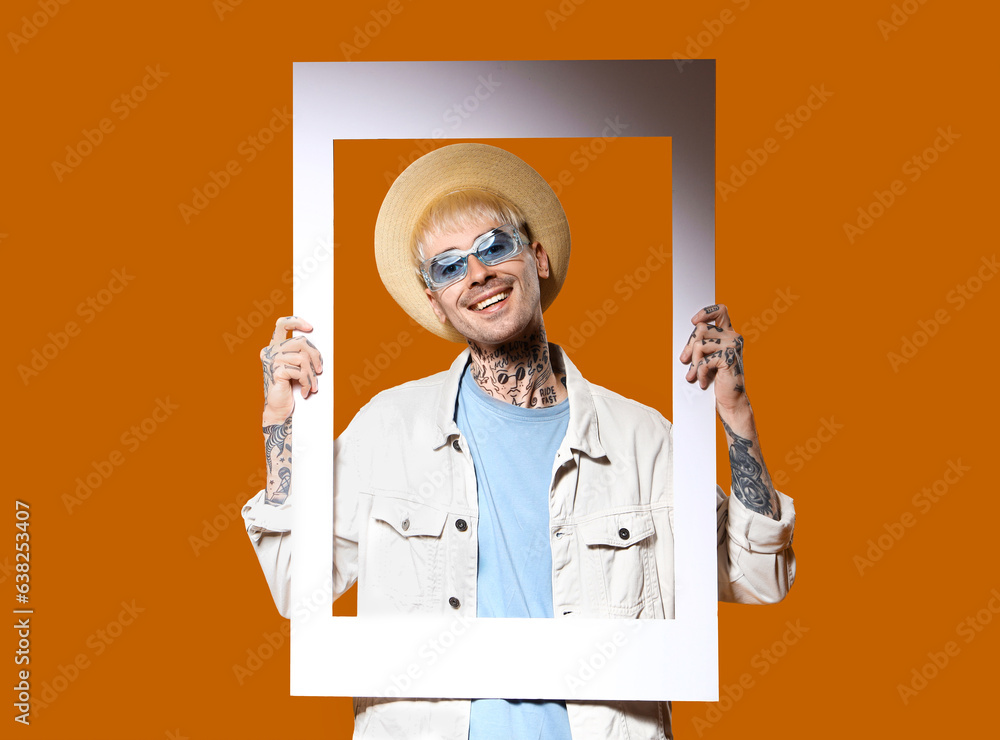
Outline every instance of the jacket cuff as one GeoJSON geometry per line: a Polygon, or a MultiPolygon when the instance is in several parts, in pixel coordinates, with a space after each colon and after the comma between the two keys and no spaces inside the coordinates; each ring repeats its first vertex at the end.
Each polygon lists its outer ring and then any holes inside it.
{"type": "Polygon", "coordinates": [[[731,540],[740,547],[750,552],[775,554],[784,550],[791,545],[794,532],[795,514],[793,499],[777,491],[781,515],[780,520],[775,520],[770,517],[750,510],[734,495],[729,495],[728,508],[728,533],[731,540]]]}
{"type": "Polygon", "coordinates": [[[265,497],[266,489],[260,491],[243,506],[241,511],[244,521],[246,530],[254,542],[258,541],[263,533],[287,533],[291,531],[292,519],[291,504],[287,501],[278,506],[273,505],[266,501],[265,497]]]}

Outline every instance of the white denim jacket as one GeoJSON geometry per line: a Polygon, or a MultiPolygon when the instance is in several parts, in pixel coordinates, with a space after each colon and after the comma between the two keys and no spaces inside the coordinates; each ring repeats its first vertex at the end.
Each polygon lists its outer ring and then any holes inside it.
{"type": "MultiPolygon", "coordinates": [[[[447,371],[383,391],[362,408],[335,443],[335,515],[333,579],[335,599],[358,581],[358,615],[464,613],[475,617],[477,580],[477,486],[473,459],[454,419],[460,377],[470,356],[466,348],[447,371]]],[[[558,346],[549,344],[554,365],[565,367],[570,408],[569,428],[554,460],[550,493],[553,611],[555,618],[672,618],[674,614],[672,450],[671,425],[659,412],[586,381],[558,346]]],[[[794,580],[795,562],[791,546],[795,514],[791,498],[779,493],[782,518],[778,521],[751,511],[717,487],[719,598],[739,603],[771,603],[783,599],[794,580]]],[[[355,739],[421,738],[468,740],[469,700],[412,700],[355,698],[355,739]]],[[[651,740],[671,737],[669,702],[566,702],[574,740],[651,740]]],[[[245,524],[280,614],[289,616],[290,502],[277,507],[266,504],[262,490],[242,508],[245,524]]]]}

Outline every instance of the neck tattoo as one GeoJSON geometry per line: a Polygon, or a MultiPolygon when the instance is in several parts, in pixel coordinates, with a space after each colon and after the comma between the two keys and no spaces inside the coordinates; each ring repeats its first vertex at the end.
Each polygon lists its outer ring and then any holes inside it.
{"type": "Polygon", "coordinates": [[[544,327],[540,327],[525,338],[512,340],[488,351],[470,341],[471,355],[471,373],[478,386],[493,398],[518,406],[530,408],[552,406],[566,398],[565,378],[557,382],[549,352],[544,327]]]}

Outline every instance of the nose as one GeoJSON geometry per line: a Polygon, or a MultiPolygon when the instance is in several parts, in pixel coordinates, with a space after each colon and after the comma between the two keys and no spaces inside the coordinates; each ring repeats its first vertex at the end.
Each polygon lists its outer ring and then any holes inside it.
{"type": "Polygon", "coordinates": [[[468,256],[467,272],[467,276],[472,286],[483,284],[491,276],[496,275],[490,266],[484,264],[474,255],[468,256]]]}

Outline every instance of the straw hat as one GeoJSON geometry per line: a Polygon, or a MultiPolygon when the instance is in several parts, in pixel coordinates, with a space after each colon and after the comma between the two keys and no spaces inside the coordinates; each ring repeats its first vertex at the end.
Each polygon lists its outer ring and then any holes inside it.
{"type": "Polygon", "coordinates": [[[543,312],[554,301],[565,279],[570,255],[570,231],[564,211],[556,195],[546,181],[523,160],[500,148],[483,144],[467,143],[446,146],[428,153],[414,162],[395,179],[381,206],[375,229],[375,255],[380,277],[389,292],[406,313],[428,330],[448,340],[464,343],[465,339],[450,324],[442,324],[434,314],[424,290],[426,286],[415,270],[410,247],[415,226],[428,207],[438,198],[455,190],[478,189],[500,196],[518,207],[524,216],[532,239],[541,243],[549,258],[550,276],[540,280],[540,298],[543,312]]]}

